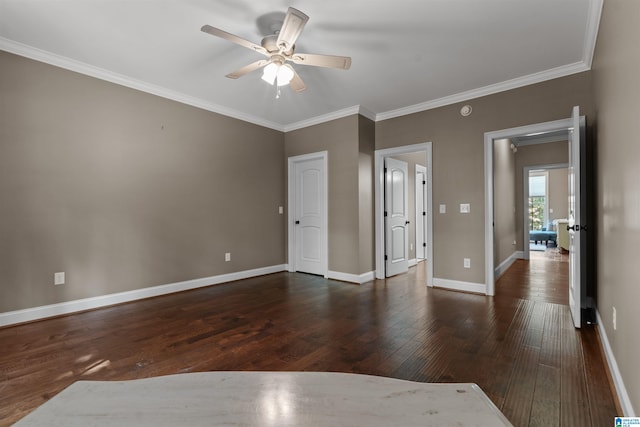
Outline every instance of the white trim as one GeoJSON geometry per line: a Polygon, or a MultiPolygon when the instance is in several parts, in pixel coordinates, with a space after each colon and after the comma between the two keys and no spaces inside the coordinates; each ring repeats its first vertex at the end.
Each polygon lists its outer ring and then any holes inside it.
{"type": "MultiPolygon", "coordinates": [[[[423,151],[426,153],[427,181],[427,197],[425,201],[427,209],[427,236],[433,236],[433,217],[432,200],[433,196],[432,179],[432,142],[426,142],[418,144],[409,145],[386,149],[376,150],[374,156],[374,186],[375,194],[374,205],[375,227],[375,277],[379,279],[385,279],[384,242],[384,222],[383,218],[384,206],[384,197],[383,193],[384,185],[384,158],[390,156],[423,151]]],[[[433,237],[427,240],[427,269],[426,286],[433,287],[433,237]]]]}
{"type": "Polygon", "coordinates": [[[7,312],[0,314],[0,327],[15,324],[38,320],[50,317],[78,312],[158,296],[205,287],[248,278],[286,271],[286,265],[276,265],[272,266],[202,278],[122,292],[43,306],[7,312]]]}
{"type": "Polygon", "coordinates": [[[591,69],[596,43],[603,6],[603,0],[591,0],[589,3],[586,34],[584,39],[585,43],[583,50],[583,61],[586,66],[591,69]]]}
{"type": "Polygon", "coordinates": [[[322,196],[323,200],[324,214],[323,222],[324,232],[322,236],[321,249],[323,258],[321,267],[324,277],[328,278],[328,235],[329,231],[328,224],[328,177],[329,173],[328,164],[328,151],[319,152],[289,157],[288,160],[288,204],[287,208],[288,214],[288,260],[287,267],[289,272],[296,272],[295,259],[295,236],[294,232],[295,212],[295,189],[294,164],[297,162],[318,159],[322,160],[324,172],[323,192],[322,196]]]}
{"type": "Polygon", "coordinates": [[[333,271],[328,271],[327,278],[330,279],[346,282],[360,284],[375,280],[375,275],[373,271],[372,271],[357,275],[357,274],[346,273],[333,271]]]}
{"type": "Polygon", "coordinates": [[[589,66],[583,62],[577,62],[572,64],[567,65],[509,80],[495,84],[445,97],[377,114],[376,121],[380,121],[403,116],[453,104],[522,87],[570,75],[589,70],[589,66]]]}
{"type": "Polygon", "coordinates": [[[415,258],[411,259],[409,259],[408,262],[408,267],[413,267],[417,265],[417,259],[415,258]]]}
{"type": "Polygon", "coordinates": [[[523,251],[514,251],[511,255],[504,260],[499,266],[495,268],[494,273],[494,277],[496,281],[517,259],[523,259],[524,257],[523,251]]]}
{"type": "Polygon", "coordinates": [[[622,415],[628,417],[635,417],[637,416],[634,410],[616,361],[614,354],[608,339],[599,311],[596,308],[596,314],[598,329],[606,359],[614,384],[623,413],[622,415]]]}
{"type": "Polygon", "coordinates": [[[154,95],[215,113],[279,131],[284,131],[284,127],[277,123],[252,115],[248,114],[195,97],[143,81],[75,60],[0,37],[0,49],[21,56],[75,72],[154,95]]]}
{"type": "Polygon", "coordinates": [[[484,133],[484,174],[485,184],[484,188],[485,192],[485,283],[487,295],[493,296],[495,292],[494,263],[494,238],[493,234],[494,212],[493,206],[494,200],[493,177],[493,141],[497,139],[512,138],[518,136],[541,132],[547,132],[568,129],[573,126],[570,118],[565,119],[494,131],[484,133]]]}
{"type": "Polygon", "coordinates": [[[361,113],[360,112],[360,106],[356,105],[322,115],[314,117],[290,124],[283,126],[283,132],[289,132],[295,130],[304,128],[323,123],[342,118],[361,113]]]}
{"type": "Polygon", "coordinates": [[[375,113],[361,105],[359,107],[359,114],[373,121],[377,121],[377,117],[376,113],[375,113]]]}
{"type": "Polygon", "coordinates": [[[486,294],[486,285],[479,283],[468,282],[453,280],[438,278],[433,278],[433,286],[435,287],[466,292],[469,292],[482,294],[486,294]]]}
{"type": "Polygon", "coordinates": [[[419,259],[426,259],[426,253],[425,246],[422,246],[422,243],[426,243],[429,238],[426,234],[427,229],[426,218],[422,213],[423,211],[419,211],[417,201],[421,197],[424,211],[426,212],[426,199],[428,195],[426,186],[416,178],[422,173],[426,183],[427,179],[427,169],[424,165],[415,164],[415,199],[416,200],[415,207],[415,225],[414,229],[415,233],[415,244],[416,258],[418,258],[419,247],[424,248],[421,250],[423,257],[419,259]],[[422,222],[422,236],[418,236],[418,222],[422,222]]]}

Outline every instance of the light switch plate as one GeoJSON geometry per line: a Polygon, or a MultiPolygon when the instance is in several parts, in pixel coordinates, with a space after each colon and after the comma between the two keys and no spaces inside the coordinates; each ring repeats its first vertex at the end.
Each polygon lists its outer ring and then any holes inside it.
{"type": "Polygon", "coordinates": [[[442,214],[446,213],[446,205],[444,204],[440,204],[439,208],[439,212],[442,214]]]}
{"type": "Polygon", "coordinates": [[[54,285],[60,285],[65,284],[65,272],[58,272],[54,273],[54,285]]]}

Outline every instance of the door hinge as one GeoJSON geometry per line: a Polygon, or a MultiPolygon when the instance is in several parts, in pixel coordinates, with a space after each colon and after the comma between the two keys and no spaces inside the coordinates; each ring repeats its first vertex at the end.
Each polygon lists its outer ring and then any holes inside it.
{"type": "Polygon", "coordinates": [[[388,259],[387,255],[384,256],[385,261],[389,260],[388,259]]]}
{"type": "Polygon", "coordinates": [[[426,247],[427,246],[426,243],[423,243],[423,247],[426,247]]]}
{"type": "Polygon", "coordinates": [[[384,212],[384,217],[387,217],[387,211],[384,212]]]}
{"type": "Polygon", "coordinates": [[[426,216],[426,212],[423,211],[422,214],[424,216],[426,216]]]}
{"type": "Polygon", "coordinates": [[[426,185],[426,181],[424,179],[422,182],[422,185],[426,185]]]}

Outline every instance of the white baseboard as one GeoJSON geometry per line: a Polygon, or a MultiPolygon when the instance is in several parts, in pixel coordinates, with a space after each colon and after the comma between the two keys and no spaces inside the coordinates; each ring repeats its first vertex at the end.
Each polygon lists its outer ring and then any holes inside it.
{"type": "Polygon", "coordinates": [[[55,316],[93,309],[126,302],[178,292],[238,280],[279,272],[286,271],[286,265],[276,265],[267,267],[208,277],[145,288],[83,299],[13,311],[0,313],[0,327],[15,324],[37,320],[55,316]]]}
{"type": "Polygon", "coordinates": [[[345,273],[333,271],[328,271],[327,278],[347,282],[361,284],[371,281],[375,279],[375,272],[372,271],[358,275],[356,274],[345,273]]]}
{"type": "Polygon", "coordinates": [[[607,336],[599,311],[596,309],[596,314],[598,329],[605,354],[607,363],[612,377],[623,413],[622,415],[626,417],[635,417],[637,416],[633,408],[614,355],[607,336]]]}
{"type": "Polygon", "coordinates": [[[500,277],[517,259],[524,259],[524,251],[515,251],[497,267],[495,268],[494,273],[494,278],[496,279],[500,277]]]}
{"type": "Polygon", "coordinates": [[[467,292],[477,293],[482,294],[486,294],[486,286],[485,284],[444,279],[438,278],[433,278],[433,285],[436,287],[467,292]]]}
{"type": "Polygon", "coordinates": [[[408,267],[412,267],[416,265],[417,265],[417,259],[415,258],[413,259],[409,259],[408,262],[408,267]]]}

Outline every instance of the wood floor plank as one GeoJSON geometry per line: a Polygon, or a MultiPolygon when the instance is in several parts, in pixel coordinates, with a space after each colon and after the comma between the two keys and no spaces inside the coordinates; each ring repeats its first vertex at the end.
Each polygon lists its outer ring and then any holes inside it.
{"type": "Polygon", "coordinates": [[[497,281],[495,298],[424,287],[426,262],[410,269],[410,273],[383,280],[376,280],[359,286],[303,274],[279,273],[191,291],[0,329],[0,426],[12,424],[77,380],[123,380],[179,373],[220,370],[335,371],[387,376],[418,381],[476,382],[516,426],[539,425],[551,426],[606,425],[616,414],[616,403],[609,386],[598,339],[592,326],[577,331],[571,325],[567,291],[560,288],[568,263],[546,259],[519,260],[497,281]]]}

